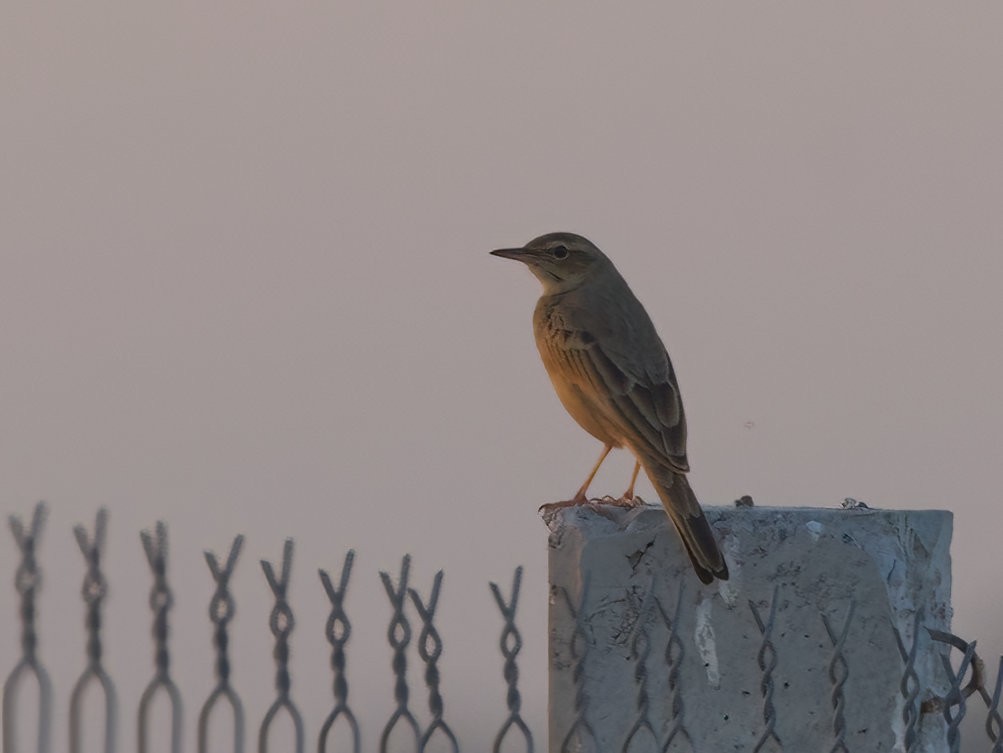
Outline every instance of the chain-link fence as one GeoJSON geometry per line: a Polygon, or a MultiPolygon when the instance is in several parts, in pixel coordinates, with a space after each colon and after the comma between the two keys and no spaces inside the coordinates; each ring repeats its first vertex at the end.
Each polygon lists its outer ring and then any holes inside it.
{"type": "MultiPolygon", "coordinates": [[[[634,715],[613,715],[596,700],[605,693],[597,684],[621,686],[615,679],[588,673],[598,638],[587,617],[591,585],[586,577],[575,595],[562,586],[553,586],[558,606],[570,617],[569,634],[560,637],[551,654],[569,669],[574,692],[569,693],[566,729],[551,737],[554,752],[598,751],[625,753],[684,751],[702,752],[708,748],[687,715],[686,690],[680,680],[680,668],[687,662],[702,662],[679,635],[685,585],[677,585],[673,602],[668,608],[651,587],[640,599],[632,625],[626,627],[617,643],[624,646],[631,661],[635,692],[634,715]],[[656,674],[660,684],[657,708],[650,697],[656,674]],[[593,722],[601,718],[605,733],[600,736],[593,722]]],[[[909,753],[920,751],[961,751],[961,725],[967,713],[987,712],[982,724],[988,745],[970,739],[967,750],[1003,753],[1003,719],[999,710],[1003,685],[1003,656],[992,683],[974,642],[968,642],[951,633],[923,628],[921,612],[917,612],[907,638],[890,621],[887,625],[901,657],[898,705],[901,709],[900,741],[891,748],[883,746],[879,750],[909,753]],[[922,691],[915,664],[921,639],[943,646],[940,658],[947,691],[941,696],[922,691]],[[982,710],[970,704],[973,695],[982,700],[982,710]],[[942,718],[943,724],[923,724],[934,717],[942,718]],[[957,667],[951,660],[951,649],[958,651],[957,667]]],[[[795,648],[796,661],[803,659],[803,647],[794,643],[794,637],[777,629],[781,589],[775,586],[768,606],[748,601],[749,613],[759,639],[755,660],[760,673],[758,694],[750,694],[745,702],[761,706],[760,727],[741,731],[748,743],[736,743],[734,749],[759,753],[805,753],[804,742],[788,746],[778,731],[778,719],[791,711],[775,700],[778,659],[789,645],[795,648]]],[[[877,753],[864,743],[850,741],[852,736],[854,719],[846,717],[846,687],[855,666],[853,649],[846,644],[857,606],[851,599],[839,620],[823,613],[818,616],[832,649],[826,660],[831,715],[830,732],[819,736],[809,750],[830,753],[877,753]]],[[[868,698],[867,703],[879,703],[882,699],[868,698]]],[[[808,720],[795,720],[803,727],[808,720]]]]}
{"type": "MultiPolygon", "coordinates": [[[[303,716],[291,693],[290,638],[296,621],[288,593],[294,545],[287,539],[280,563],[260,562],[273,601],[268,623],[273,639],[275,697],[260,721],[248,720],[240,695],[231,683],[230,624],[236,609],[230,584],[244,541],[237,535],[225,559],[208,552],[204,556],[215,588],[209,605],[214,661],[215,685],[199,707],[196,725],[198,753],[211,750],[208,731],[213,719],[232,720],[226,750],[247,751],[249,734],[257,751],[362,750],[362,731],[350,704],[346,666],[352,626],[344,605],[356,555],[348,550],[339,573],[319,572],[319,580],[330,606],[324,632],[330,651],[332,702],[316,736],[308,741],[303,716]],[[294,744],[278,746],[270,732],[281,717],[291,725],[294,744]]],[[[649,588],[637,610],[638,617],[625,637],[633,675],[635,714],[618,720],[620,735],[614,747],[597,742],[592,723],[604,710],[590,705],[598,678],[589,674],[592,627],[584,616],[590,588],[586,580],[575,594],[555,585],[551,592],[572,619],[573,629],[551,661],[566,661],[572,672],[574,692],[566,699],[572,722],[552,738],[553,751],[607,753],[704,751],[700,736],[687,722],[686,690],[679,678],[684,662],[699,661],[678,631],[684,586],[666,601],[649,588]],[[656,677],[661,684],[654,701],[651,687],[656,677]]],[[[929,750],[930,741],[921,739],[922,721],[932,715],[942,717],[943,750],[961,751],[961,720],[987,709],[983,727],[988,744],[968,749],[1003,753],[1003,719],[999,709],[1003,684],[1003,659],[992,683],[974,644],[944,631],[924,630],[919,612],[906,636],[890,624],[901,660],[900,696],[902,753],[929,750]],[[942,664],[947,692],[940,696],[922,695],[914,665],[921,635],[943,646],[942,664]],[[951,662],[952,649],[961,657],[951,662]]],[[[446,718],[439,665],[444,644],[435,623],[443,581],[442,571],[435,575],[430,593],[421,595],[410,584],[410,557],[404,556],[397,574],[379,573],[392,614],[385,634],[392,654],[394,706],[382,729],[368,733],[367,740],[379,740],[377,751],[387,753],[391,736],[412,741],[414,751],[440,750],[461,751],[460,741],[446,718]],[[407,655],[412,643],[422,663],[427,694],[427,723],[421,724],[414,713],[407,673],[407,655]]],[[[33,738],[30,750],[53,751],[53,687],[39,654],[36,600],[41,581],[37,544],[45,522],[45,507],[38,504],[29,523],[12,516],[9,524],[20,555],[14,581],[20,603],[20,657],[3,684],[3,753],[16,753],[19,739],[33,738]],[[18,729],[25,715],[37,720],[37,730],[18,729]]],[[[85,563],[82,591],[86,632],[86,664],[69,695],[69,752],[81,753],[84,724],[99,725],[104,753],[116,751],[121,707],[114,682],[103,664],[102,621],[107,585],[101,562],[106,542],[107,514],[101,510],[92,533],[79,525],[73,530],[85,563]],[[102,718],[83,718],[82,699],[87,692],[100,695],[102,718]]],[[[136,709],[137,751],[147,753],[152,741],[168,742],[172,753],[182,751],[183,706],[180,690],[172,678],[169,624],[174,598],[168,576],[168,536],[165,524],[140,534],[152,581],[149,597],[154,649],[154,674],[139,697],[136,709]],[[166,697],[169,712],[165,730],[150,711],[155,697],[166,697]]],[[[508,592],[494,583],[488,585],[500,615],[500,645],[507,709],[498,714],[503,720],[493,739],[468,742],[470,749],[534,751],[534,738],[521,713],[518,658],[524,643],[515,621],[523,569],[516,567],[508,592]]],[[[776,723],[787,711],[776,702],[774,673],[786,639],[777,631],[778,591],[768,604],[749,602],[750,626],[758,637],[759,692],[746,700],[761,709],[761,724],[747,750],[763,753],[788,751],[776,723]]],[[[848,733],[854,720],[847,717],[846,687],[855,669],[853,651],[847,642],[857,606],[852,600],[836,613],[819,615],[829,642],[827,664],[832,731],[813,750],[841,753],[858,751],[848,733]]]]}
{"type": "MultiPolygon", "coordinates": [[[[339,574],[319,570],[320,583],[331,605],[324,632],[330,647],[333,701],[315,739],[307,741],[303,716],[291,694],[290,637],[295,625],[293,606],[287,599],[294,545],[286,539],[281,563],[260,562],[274,600],[268,622],[274,641],[274,699],[258,724],[247,720],[241,697],[230,682],[229,626],[236,607],[229,583],[242,549],[243,537],[237,535],[224,561],[207,551],[205,557],[215,588],[209,607],[214,653],[215,686],[199,708],[197,720],[197,750],[202,753],[210,751],[209,727],[216,715],[233,718],[228,749],[238,753],[247,749],[247,734],[256,734],[256,751],[350,750],[361,753],[362,732],[350,705],[346,671],[348,643],[353,630],[344,603],[353,569],[354,551],[347,551],[339,574]],[[282,716],[290,720],[295,742],[278,744],[270,733],[282,716]],[[332,740],[339,729],[348,746],[336,747],[332,740]]],[[[391,648],[395,707],[379,735],[379,753],[388,752],[391,735],[398,741],[405,732],[417,752],[446,749],[459,753],[461,744],[445,717],[438,662],[444,645],[434,622],[442,585],[442,570],[435,575],[431,593],[424,597],[410,586],[410,556],[404,556],[398,574],[379,573],[393,612],[386,634],[391,648]],[[414,640],[423,666],[431,721],[422,727],[412,710],[407,674],[407,651],[414,640]],[[408,615],[418,614],[416,625],[408,615]]],[[[14,580],[20,603],[20,657],[3,686],[3,753],[16,753],[19,740],[32,736],[31,750],[47,753],[52,750],[53,687],[38,650],[37,595],[42,582],[36,547],[45,522],[45,507],[39,503],[29,524],[12,515],[9,524],[21,556],[14,580]],[[37,719],[37,731],[19,730],[19,722],[29,709],[37,719]]],[[[174,598],[168,578],[168,530],[162,522],[152,531],[141,532],[142,543],[153,582],[149,596],[154,644],[154,674],[138,699],[136,750],[142,753],[168,739],[171,753],[182,752],[183,705],[181,693],[171,674],[169,624],[174,598]],[[152,709],[155,697],[168,698],[169,718],[166,730],[158,726],[152,709]]],[[[107,513],[101,510],[92,534],[79,525],[73,530],[87,566],[81,592],[86,612],[86,667],[73,686],[69,701],[69,751],[79,753],[84,735],[83,696],[94,687],[100,695],[103,712],[101,749],[108,753],[117,750],[120,706],[115,685],[102,661],[102,616],[108,581],[100,566],[106,539],[107,513]]],[[[522,717],[517,660],[523,641],[515,622],[523,571],[518,567],[507,595],[496,583],[488,584],[501,616],[500,640],[507,708],[493,741],[477,740],[474,749],[534,751],[534,738],[522,717]]]]}

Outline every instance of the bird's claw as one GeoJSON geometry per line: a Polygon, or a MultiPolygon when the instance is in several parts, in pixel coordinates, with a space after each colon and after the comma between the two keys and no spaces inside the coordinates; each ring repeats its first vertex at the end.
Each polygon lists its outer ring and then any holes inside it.
{"type": "Polygon", "coordinates": [[[549,516],[553,516],[559,510],[569,507],[589,504],[589,500],[583,496],[557,502],[543,504],[538,509],[538,514],[549,516]]]}
{"type": "Polygon", "coordinates": [[[560,510],[572,507],[586,506],[606,518],[612,520],[612,517],[608,511],[602,508],[609,506],[616,505],[617,501],[610,497],[599,499],[589,499],[583,496],[567,500],[551,503],[544,504],[539,507],[538,512],[548,524],[557,514],[560,510]]]}
{"type": "Polygon", "coordinates": [[[646,503],[638,495],[625,495],[618,498],[613,498],[610,494],[596,501],[604,505],[618,507],[626,509],[633,509],[644,506],[646,503]]]}

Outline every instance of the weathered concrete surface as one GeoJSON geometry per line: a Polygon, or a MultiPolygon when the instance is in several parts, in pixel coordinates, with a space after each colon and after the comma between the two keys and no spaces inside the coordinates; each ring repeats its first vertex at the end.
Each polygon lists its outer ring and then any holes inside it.
{"type": "MultiPolygon", "coordinates": [[[[587,507],[564,509],[550,523],[550,751],[559,751],[576,718],[575,660],[571,647],[576,625],[564,596],[565,589],[575,605],[587,583],[578,649],[585,652],[581,688],[586,720],[595,737],[571,735],[568,750],[619,752],[638,716],[636,666],[631,648],[639,624],[651,649],[647,661],[648,714],[658,742],[643,728],[634,738],[629,751],[660,751],[673,721],[666,650],[668,631],[649,592],[654,594],[672,617],[679,590],[683,589],[678,625],[682,651],[677,685],[683,706],[681,720],[699,751],[752,751],[764,728],[760,670],[756,659],[762,639],[749,606],[750,599],[766,620],[775,586],[780,587],[773,637],[778,662],[773,677],[776,730],[787,753],[829,749],[833,740],[833,714],[828,666],[834,651],[819,614],[823,611],[838,634],[852,598],[856,604],[844,651],[849,673],[845,686],[845,741],[850,750],[874,753],[904,750],[903,701],[899,688],[903,668],[892,627],[897,626],[910,647],[916,610],[921,610],[925,627],[949,630],[951,577],[949,547],[952,529],[951,512],[796,508],[705,508],[723,546],[732,579],[705,587],[696,579],[678,538],[660,506],[631,510],[603,507],[601,513],[587,507]]],[[[947,688],[935,645],[921,628],[916,666],[922,700],[947,688]]],[[[922,753],[945,750],[940,715],[924,716],[920,730],[922,753]]],[[[680,738],[669,750],[690,750],[680,738]]]]}

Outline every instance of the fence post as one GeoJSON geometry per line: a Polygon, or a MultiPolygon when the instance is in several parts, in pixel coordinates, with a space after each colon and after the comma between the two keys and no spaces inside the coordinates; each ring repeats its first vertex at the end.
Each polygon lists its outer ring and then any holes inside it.
{"type": "MultiPolygon", "coordinates": [[[[918,702],[950,692],[942,663],[943,645],[931,639],[926,629],[949,629],[951,576],[949,549],[953,517],[946,511],[737,507],[705,509],[727,557],[732,579],[704,587],[698,581],[676,534],[660,507],[622,508],[583,506],[562,511],[550,521],[550,750],[645,752],[688,749],[677,733],[682,728],[698,750],[760,751],[851,750],[906,750],[906,699],[900,689],[905,668],[895,632],[907,647],[919,642],[909,670],[918,678],[918,702]],[[758,658],[767,637],[774,652],[766,679],[758,658]],[[652,598],[660,605],[681,605],[670,622],[649,607],[652,598]],[[634,645],[639,620],[654,651],[638,652],[634,645]],[[642,712],[655,736],[631,734],[642,712]],[[769,694],[768,730],[764,725],[764,686],[769,694]],[[577,730],[589,731],[580,739],[566,739],[577,730]],[[638,671],[637,661],[646,661],[646,671],[638,671]],[[685,708],[673,700],[685,696],[685,708]]],[[[943,714],[922,714],[909,753],[947,751],[943,714]]]]}

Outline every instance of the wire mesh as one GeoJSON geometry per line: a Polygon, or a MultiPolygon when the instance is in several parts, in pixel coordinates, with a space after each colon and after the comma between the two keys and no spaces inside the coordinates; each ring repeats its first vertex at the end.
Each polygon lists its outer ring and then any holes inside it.
{"type": "MultiPolygon", "coordinates": [[[[446,719],[440,663],[444,645],[436,622],[445,575],[436,572],[427,600],[410,586],[410,556],[404,556],[396,581],[386,571],[379,574],[392,610],[387,632],[394,683],[394,708],[382,731],[379,751],[387,753],[390,735],[401,726],[417,752],[436,745],[460,753],[460,743],[446,719]],[[423,729],[410,709],[407,652],[415,650],[423,665],[431,722],[423,729]],[[411,607],[422,625],[412,647],[412,630],[411,607]]],[[[616,745],[623,752],[654,749],[662,751],[697,750],[687,718],[681,666],[701,659],[686,652],[688,637],[680,632],[684,590],[677,589],[671,614],[650,584],[626,638],[633,676],[634,712],[626,718],[616,745]],[[653,696],[653,661],[664,634],[659,665],[661,697],[653,696]]],[[[991,683],[975,645],[949,633],[929,630],[930,639],[949,647],[940,660],[947,689],[942,696],[923,695],[916,666],[923,616],[916,612],[905,636],[892,626],[903,668],[899,683],[905,751],[917,751],[932,727],[918,724],[924,715],[939,716],[948,750],[960,751],[962,720],[974,714],[970,701],[977,694],[987,708],[983,726],[993,753],[1003,753],[1003,718],[999,710],[1003,688],[1003,657],[991,683]],[[955,670],[949,651],[961,653],[955,670]]],[[[39,503],[27,525],[14,515],[9,520],[18,555],[14,583],[19,601],[20,653],[3,686],[3,753],[15,753],[22,744],[17,722],[28,707],[37,710],[38,728],[31,733],[34,749],[48,753],[52,732],[52,685],[40,659],[38,594],[42,583],[38,546],[47,513],[39,503]]],[[[92,717],[102,730],[100,749],[115,751],[118,720],[115,686],[104,665],[103,612],[109,587],[103,560],[107,539],[108,512],[98,511],[92,532],[79,525],[72,529],[84,562],[82,587],[84,668],[69,691],[69,752],[80,753],[82,729],[92,717]],[[99,692],[99,713],[84,714],[81,700],[91,685],[99,692]]],[[[149,596],[152,624],[154,674],[141,694],[137,712],[137,751],[144,753],[153,740],[175,752],[181,750],[183,715],[182,696],[171,675],[170,620],[175,599],[168,578],[168,534],[162,521],[140,536],[152,579],[149,596]],[[151,710],[158,696],[165,696],[169,713],[166,730],[154,731],[151,710]]],[[[279,568],[264,560],[261,567],[274,600],[268,622],[274,639],[275,697],[259,728],[258,751],[305,749],[304,722],[291,696],[290,642],[295,623],[290,596],[293,542],[286,540],[279,568]],[[268,741],[273,720],[283,711],[291,718],[295,733],[293,744],[268,741]]],[[[231,682],[234,659],[229,650],[236,612],[232,584],[244,539],[237,535],[224,562],[208,551],[204,556],[215,588],[208,607],[214,653],[215,686],[198,710],[198,753],[208,753],[207,731],[211,718],[225,705],[232,716],[232,751],[244,753],[246,726],[242,702],[231,682]]],[[[599,750],[592,722],[590,661],[589,580],[586,576],[574,593],[557,585],[553,590],[571,617],[568,653],[573,692],[568,695],[569,722],[557,739],[557,751],[599,750]]],[[[320,728],[316,750],[327,752],[333,728],[346,724],[351,753],[361,751],[360,727],[348,704],[347,652],[352,628],[344,604],[356,552],[349,550],[336,578],[319,571],[330,609],[324,632],[330,649],[334,705],[320,728]]],[[[528,753],[534,753],[533,735],[522,715],[518,660],[524,641],[515,620],[524,570],[515,568],[509,597],[493,582],[489,588],[503,621],[499,642],[506,693],[506,712],[493,740],[493,753],[514,742],[528,753]]],[[[852,719],[847,705],[854,655],[849,637],[854,631],[855,602],[849,601],[838,625],[835,613],[819,614],[832,648],[827,657],[832,737],[823,744],[830,753],[849,753],[852,719]]],[[[775,671],[786,644],[778,638],[779,589],[774,590],[770,604],[749,602],[760,637],[756,660],[759,667],[762,726],[753,751],[783,750],[778,732],[775,671]]]]}

